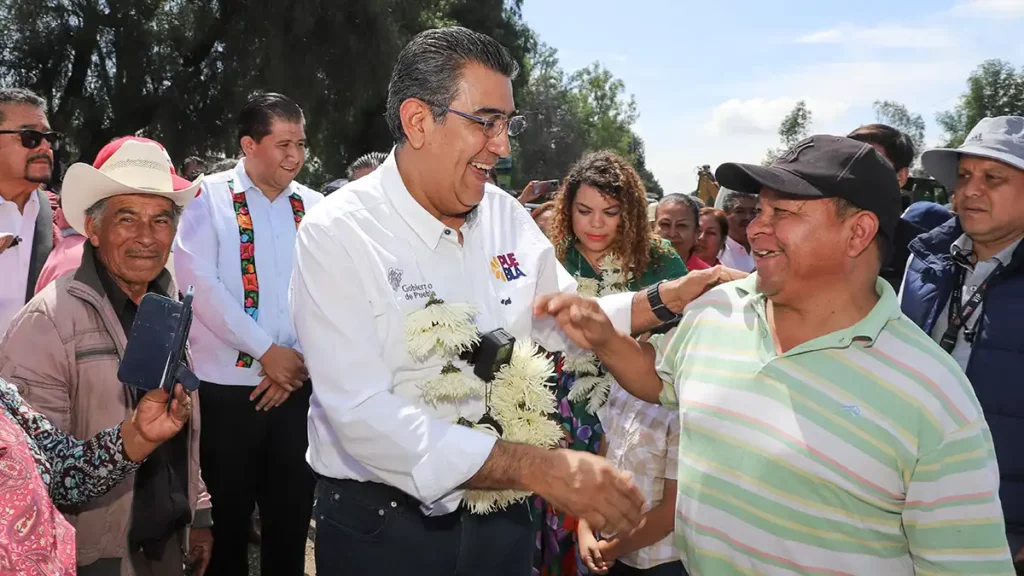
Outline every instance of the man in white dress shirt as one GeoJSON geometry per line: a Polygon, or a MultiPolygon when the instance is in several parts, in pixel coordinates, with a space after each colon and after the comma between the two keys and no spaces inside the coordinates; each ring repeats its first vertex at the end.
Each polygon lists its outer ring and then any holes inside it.
{"type": "Polygon", "coordinates": [[[53,173],[54,150],[62,137],[60,133],[51,131],[46,115],[45,102],[31,91],[15,88],[0,88],[0,279],[0,335],[6,330],[12,318],[33,295],[37,278],[53,247],[53,216],[48,197],[41,185],[49,182],[53,173]]]}
{"type": "Polygon", "coordinates": [[[723,188],[720,189],[721,209],[726,213],[729,225],[725,248],[720,260],[723,266],[748,273],[753,271],[755,266],[747,234],[747,227],[756,215],[757,196],[723,188]]]}
{"type": "Polygon", "coordinates": [[[313,477],[303,458],[307,447],[306,420],[311,389],[287,304],[297,228],[306,212],[324,197],[293,181],[304,164],[306,143],[303,112],[295,102],[279,94],[258,94],[249,101],[239,115],[238,134],[244,157],[234,169],[205,178],[200,195],[183,214],[174,249],[176,280],[183,286],[195,286],[195,320],[189,337],[196,373],[202,381],[200,393],[204,430],[201,446],[201,462],[211,498],[218,503],[213,517],[215,546],[209,574],[240,576],[248,575],[247,549],[253,504],[258,503],[262,526],[261,573],[272,576],[303,574],[305,545],[312,508],[313,477]]]}
{"type": "MultiPolygon", "coordinates": [[[[511,83],[519,68],[506,50],[491,38],[462,28],[443,28],[418,34],[400,54],[390,82],[387,119],[398,145],[376,172],[348,185],[311,213],[299,231],[291,293],[294,322],[315,385],[310,409],[308,462],[317,474],[317,573],[355,575],[386,574],[527,576],[531,573],[535,539],[528,505],[522,503],[485,515],[468,512],[462,500],[466,489],[515,489],[539,493],[556,507],[621,533],[637,525],[644,499],[630,479],[597,455],[507,442],[455,422],[476,422],[486,413],[483,397],[431,404],[423,400],[421,387],[443,367],[444,359],[413,360],[407,352],[406,316],[423,309],[432,294],[448,303],[474,305],[479,332],[503,328],[519,339],[530,338],[549,351],[565,349],[569,341],[550,319],[535,320],[532,309],[536,296],[575,289],[575,282],[555,259],[554,249],[516,199],[487,182],[489,169],[510,152],[508,138],[525,128],[523,118],[515,117],[511,83]]],[[[713,269],[688,280],[658,285],[646,293],[613,295],[601,302],[620,329],[645,330],[675,315],[700,281],[706,286],[721,270],[713,269]]]]}

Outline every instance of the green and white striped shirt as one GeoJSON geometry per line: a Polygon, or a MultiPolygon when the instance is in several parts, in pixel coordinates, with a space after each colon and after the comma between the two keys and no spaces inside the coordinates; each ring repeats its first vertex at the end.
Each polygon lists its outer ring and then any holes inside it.
{"type": "Polygon", "coordinates": [[[1013,574],[998,493],[998,472],[990,434],[971,385],[951,357],[901,313],[894,290],[881,279],[876,284],[880,299],[872,311],[855,326],[812,340],[778,356],[766,320],[766,297],[757,291],[756,275],[713,289],[687,308],[684,318],[660,353],[659,372],[666,382],[661,403],[679,407],[680,431],[676,542],[691,576],[827,574],[832,575],[1013,574]]]}

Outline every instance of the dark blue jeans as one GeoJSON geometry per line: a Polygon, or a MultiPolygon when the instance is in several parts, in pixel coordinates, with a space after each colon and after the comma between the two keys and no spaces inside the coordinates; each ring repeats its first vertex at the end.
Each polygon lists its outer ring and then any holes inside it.
{"type": "Polygon", "coordinates": [[[620,562],[616,562],[609,571],[609,576],[687,576],[687,573],[681,561],[676,561],[658,565],[652,568],[644,569],[635,568],[627,565],[620,562]]]}
{"type": "Polygon", "coordinates": [[[531,576],[534,545],[530,511],[525,503],[514,505],[505,510],[486,515],[475,515],[462,510],[439,517],[424,517],[419,508],[419,502],[395,488],[381,484],[320,478],[317,484],[314,514],[317,522],[315,560],[318,574],[343,574],[347,576],[367,576],[416,574],[422,576],[531,576]]]}

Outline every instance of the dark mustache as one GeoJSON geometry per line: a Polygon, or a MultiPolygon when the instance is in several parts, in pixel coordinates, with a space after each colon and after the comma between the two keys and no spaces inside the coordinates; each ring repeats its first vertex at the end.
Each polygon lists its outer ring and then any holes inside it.
{"type": "Polygon", "coordinates": [[[46,160],[48,164],[52,167],[54,161],[46,154],[35,154],[37,155],[30,156],[27,161],[27,164],[35,161],[41,159],[46,160]]]}

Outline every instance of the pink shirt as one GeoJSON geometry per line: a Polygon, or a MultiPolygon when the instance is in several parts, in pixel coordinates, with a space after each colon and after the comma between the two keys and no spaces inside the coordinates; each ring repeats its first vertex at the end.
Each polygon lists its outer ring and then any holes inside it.
{"type": "Polygon", "coordinates": [[[34,293],[38,294],[47,285],[58,278],[78,268],[81,262],[84,244],[87,239],[82,235],[74,232],[64,217],[62,210],[58,208],[54,214],[55,226],[69,235],[65,236],[59,234],[55,239],[54,249],[48,257],[41,270],[36,284],[34,293]]]}

